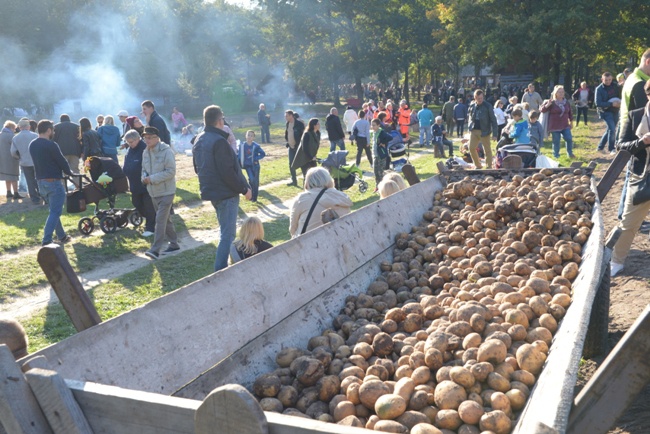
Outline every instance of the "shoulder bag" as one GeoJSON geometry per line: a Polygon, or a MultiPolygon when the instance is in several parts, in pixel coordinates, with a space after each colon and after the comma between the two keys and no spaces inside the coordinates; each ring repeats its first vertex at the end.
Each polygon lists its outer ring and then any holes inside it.
{"type": "Polygon", "coordinates": [[[327,189],[327,187],[321,190],[315,199],[309,211],[302,229],[301,234],[301,235],[305,233],[307,229],[310,219],[318,202],[327,189]]]}

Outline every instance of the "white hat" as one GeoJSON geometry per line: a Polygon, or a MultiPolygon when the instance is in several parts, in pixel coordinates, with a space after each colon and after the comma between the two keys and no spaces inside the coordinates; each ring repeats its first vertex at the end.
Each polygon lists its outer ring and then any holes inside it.
{"type": "Polygon", "coordinates": [[[120,110],[117,115],[118,117],[122,117],[123,116],[128,117],[129,115],[127,111],[125,110],[120,110]]]}
{"type": "Polygon", "coordinates": [[[436,116],[435,120],[436,122],[443,119],[442,116],[436,116]]]}

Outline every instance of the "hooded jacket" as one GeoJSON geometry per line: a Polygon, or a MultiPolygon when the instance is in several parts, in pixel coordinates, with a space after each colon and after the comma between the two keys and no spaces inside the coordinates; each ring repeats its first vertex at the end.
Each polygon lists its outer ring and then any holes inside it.
{"type": "Polygon", "coordinates": [[[151,197],[158,197],[175,194],[176,188],[175,176],[176,172],[176,166],[174,154],[170,146],[161,141],[151,149],[146,149],[143,151],[142,168],[142,178],[146,177],[150,178],[151,183],[147,185],[147,190],[151,197]]]}

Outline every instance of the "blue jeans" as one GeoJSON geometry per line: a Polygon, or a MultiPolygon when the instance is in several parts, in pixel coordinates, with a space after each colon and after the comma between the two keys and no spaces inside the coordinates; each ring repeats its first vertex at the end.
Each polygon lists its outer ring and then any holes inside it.
{"type": "Polygon", "coordinates": [[[330,152],[335,151],[338,145],[341,150],[345,150],[345,143],[344,139],[339,139],[337,140],[330,140],[330,152]]]}
{"type": "Polygon", "coordinates": [[[419,137],[419,142],[420,146],[429,146],[429,145],[431,141],[431,126],[420,126],[419,137]]]}
{"type": "Polygon", "coordinates": [[[252,192],[252,200],[253,202],[257,201],[259,188],[259,180],[260,166],[261,165],[257,164],[251,167],[245,167],[247,175],[252,192]]]}
{"type": "Polygon", "coordinates": [[[573,144],[572,138],[571,129],[567,127],[564,130],[552,132],[552,136],[553,150],[554,158],[559,158],[560,142],[560,137],[562,136],[566,143],[566,149],[568,156],[573,156],[572,148],[573,144]]]}
{"type": "Polygon", "coordinates": [[[212,204],[215,209],[220,228],[220,239],[217,248],[214,270],[218,271],[227,267],[230,247],[236,236],[236,227],[239,204],[239,195],[234,197],[218,201],[212,201],[212,204]]]}
{"type": "Polygon", "coordinates": [[[56,232],[56,236],[60,240],[66,237],[66,233],[62,226],[60,218],[63,210],[66,194],[62,180],[48,181],[42,180],[38,180],[39,193],[49,206],[49,213],[45,224],[44,235],[42,241],[42,245],[46,245],[52,243],[53,239],[53,233],[56,232]]]}
{"type": "Polygon", "coordinates": [[[616,132],[616,124],[618,120],[618,113],[604,112],[600,116],[603,121],[605,121],[607,128],[600,141],[598,145],[598,150],[604,150],[606,142],[608,145],[608,151],[614,151],[615,136],[616,132]]]}

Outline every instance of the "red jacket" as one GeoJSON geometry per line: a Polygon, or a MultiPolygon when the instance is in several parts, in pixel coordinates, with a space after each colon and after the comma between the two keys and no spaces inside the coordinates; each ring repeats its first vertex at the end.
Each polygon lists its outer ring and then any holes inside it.
{"type": "Polygon", "coordinates": [[[563,113],[559,105],[554,102],[554,100],[546,100],[540,107],[540,112],[548,114],[548,132],[556,132],[561,131],[567,128],[571,128],[571,124],[573,117],[570,102],[566,99],[565,109],[563,113]]]}

